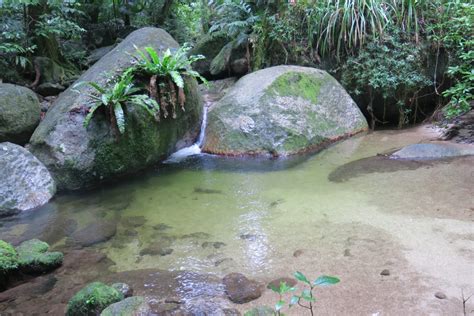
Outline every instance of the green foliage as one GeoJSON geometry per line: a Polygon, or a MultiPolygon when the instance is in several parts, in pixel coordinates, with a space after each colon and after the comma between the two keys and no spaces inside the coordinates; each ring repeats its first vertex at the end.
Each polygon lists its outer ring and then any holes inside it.
{"type": "Polygon", "coordinates": [[[93,88],[96,92],[88,94],[91,99],[95,101],[95,103],[89,110],[84,121],[84,127],[87,127],[96,111],[101,108],[105,108],[106,114],[111,122],[114,131],[118,130],[121,135],[125,132],[125,113],[124,108],[127,103],[142,107],[152,116],[159,120],[159,106],[155,100],[143,94],[135,95],[141,90],[133,85],[133,75],[129,71],[124,73],[114,85],[110,88],[103,87],[93,82],[82,82],[76,85],[76,87],[86,84],[93,88]]]}
{"type": "Polygon", "coordinates": [[[372,117],[372,128],[376,120],[383,123],[386,117],[376,118],[373,112],[373,101],[376,97],[381,96],[385,104],[395,104],[399,112],[399,128],[408,123],[411,118],[416,122],[417,110],[417,96],[422,89],[431,86],[432,82],[428,76],[424,74],[424,59],[422,46],[415,46],[402,38],[396,31],[386,33],[381,41],[372,41],[355,56],[349,58],[343,67],[342,78],[343,85],[356,95],[368,92],[370,100],[367,109],[372,117]]]}
{"type": "Polygon", "coordinates": [[[288,286],[285,282],[281,282],[279,287],[269,286],[271,290],[279,295],[279,299],[275,306],[275,310],[277,315],[282,315],[281,311],[283,307],[285,307],[287,303],[284,299],[285,294],[291,294],[291,296],[288,306],[290,308],[297,305],[308,310],[312,316],[314,312],[313,309],[314,308],[313,304],[316,300],[313,294],[313,290],[317,287],[333,285],[338,283],[341,281],[336,277],[323,275],[323,276],[318,277],[315,281],[311,282],[303,273],[299,272],[295,272],[294,277],[305,285],[305,288],[298,294],[292,294],[297,291],[297,288],[288,286]]]}
{"type": "Polygon", "coordinates": [[[432,24],[429,29],[431,33],[430,39],[448,51],[450,59],[450,66],[447,72],[448,76],[453,80],[453,85],[442,93],[446,97],[450,100],[444,110],[445,115],[448,119],[453,118],[471,109],[471,103],[474,99],[474,71],[473,67],[474,59],[474,39],[471,32],[474,28],[474,4],[465,2],[458,0],[447,1],[445,9],[437,17],[437,22],[432,24]]]}
{"type": "Polygon", "coordinates": [[[2,274],[6,274],[18,268],[18,255],[16,251],[13,246],[6,242],[2,240],[0,240],[0,275],[2,274]]]}
{"type": "Polygon", "coordinates": [[[184,88],[184,81],[183,76],[189,76],[201,79],[203,82],[207,82],[202,76],[191,68],[192,63],[205,57],[201,55],[196,55],[188,56],[187,54],[191,48],[187,45],[183,45],[173,54],[169,48],[160,56],[157,51],[150,47],[144,47],[145,52],[144,52],[137,48],[138,57],[136,57],[137,62],[136,67],[137,71],[153,76],[154,75],[162,77],[170,77],[179,88],[184,88]]]}

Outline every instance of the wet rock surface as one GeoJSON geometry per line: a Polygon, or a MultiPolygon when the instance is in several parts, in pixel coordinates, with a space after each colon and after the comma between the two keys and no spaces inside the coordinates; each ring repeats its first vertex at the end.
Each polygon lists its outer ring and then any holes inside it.
{"type": "Polygon", "coordinates": [[[142,316],[153,315],[152,311],[145,297],[139,296],[132,296],[134,297],[129,297],[119,302],[110,305],[102,311],[101,316],[142,316]]]}
{"type": "Polygon", "coordinates": [[[407,146],[397,151],[390,156],[393,159],[422,160],[437,159],[441,159],[471,155],[474,155],[474,145],[462,146],[450,143],[423,143],[421,144],[415,144],[407,146]]]}
{"type": "Polygon", "coordinates": [[[111,221],[101,220],[92,223],[87,226],[86,227],[75,232],[68,239],[68,243],[78,246],[82,247],[86,247],[94,245],[103,242],[107,241],[113,237],[114,237],[117,231],[117,227],[115,222],[111,221]]]}
{"type": "Polygon", "coordinates": [[[0,168],[1,172],[0,193],[0,217],[22,212],[39,207],[45,204],[53,197],[56,192],[56,187],[55,182],[46,168],[41,162],[26,149],[18,145],[8,142],[0,143],[0,168]]]}
{"type": "Polygon", "coordinates": [[[230,301],[239,304],[247,303],[260,297],[262,293],[261,287],[256,281],[250,280],[242,274],[238,273],[230,273],[223,278],[223,285],[224,283],[226,293],[230,301]]]}

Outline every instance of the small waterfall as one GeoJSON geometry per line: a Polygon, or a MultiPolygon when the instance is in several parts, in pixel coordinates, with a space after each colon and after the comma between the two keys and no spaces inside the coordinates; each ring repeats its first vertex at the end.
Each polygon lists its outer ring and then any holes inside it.
{"type": "Polygon", "coordinates": [[[182,161],[186,158],[190,156],[197,155],[201,153],[201,148],[204,142],[205,138],[205,131],[207,123],[207,109],[208,107],[206,103],[203,109],[203,117],[199,136],[197,141],[193,145],[181,149],[172,154],[168,159],[163,162],[166,163],[178,163],[182,161]]]}

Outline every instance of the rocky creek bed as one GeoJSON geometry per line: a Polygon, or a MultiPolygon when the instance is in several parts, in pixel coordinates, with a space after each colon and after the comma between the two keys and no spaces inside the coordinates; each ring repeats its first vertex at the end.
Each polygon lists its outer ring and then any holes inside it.
{"type": "MultiPolygon", "coordinates": [[[[296,160],[256,160],[221,158],[203,155],[135,177],[126,183],[111,185],[98,191],[59,195],[48,204],[32,213],[24,213],[2,221],[0,232],[1,238],[15,245],[35,237],[49,243],[52,251],[61,251],[64,255],[63,265],[51,273],[17,281],[10,289],[0,293],[0,314],[41,314],[62,315],[70,298],[89,282],[126,282],[134,289],[134,295],[146,297],[154,313],[161,315],[182,314],[237,315],[258,306],[273,306],[279,298],[264,286],[275,279],[290,278],[296,270],[312,277],[322,274],[337,275],[341,284],[316,291],[316,310],[321,314],[357,315],[378,314],[463,314],[461,291],[467,296],[474,292],[472,264],[474,260],[472,224],[474,213],[472,198],[474,157],[469,156],[438,160],[407,161],[390,159],[386,155],[406,145],[429,141],[436,136],[434,129],[424,126],[405,131],[382,131],[358,136],[335,145],[316,155],[300,157],[296,160]],[[246,293],[236,293],[232,301],[229,296],[229,274],[238,272],[246,277],[246,293]]],[[[286,314],[301,315],[301,310],[293,309],[286,314]]],[[[473,302],[468,301],[466,309],[472,310],[473,302]]]]}

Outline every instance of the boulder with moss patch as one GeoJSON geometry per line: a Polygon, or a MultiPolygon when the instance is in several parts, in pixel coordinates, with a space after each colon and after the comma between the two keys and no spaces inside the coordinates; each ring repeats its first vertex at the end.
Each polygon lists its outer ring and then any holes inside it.
{"type": "MultiPolygon", "coordinates": [[[[94,102],[87,94],[93,92],[92,88],[86,85],[68,89],[59,96],[33,135],[30,141],[30,149],[48,168],[57,182],[58,188],[72,190],[95,186],[100,182],[136,172],[152,165],[164,159],[181,146],[185,147],[193,143],[199,132],[202,113],[202,101],[197,89],[197,80],[186,77],[185,90],[186,101],[184,107],[185,111],[178,109],[176,120],[170,117],[163,119],[158,123],[142,108],[134,106],[126,106],[126,132],[117,139],[112,130],[109,122],[99,110],[86,129],[83,125],[88,109],[94,102]]],[[[179,45],[168,33],[161,29],[150,27],[146,27],[133,32],[123,41],[96,63],[77,80],[81,82],[93,81],[102,86],[107,85],[112,77],[117,77],[132,65],[133,61],[132,55],[136,54],[135,46],[141,49],[148,46],[152,47],[160,53],[169,48],[177,49],[179,45]]]]}
{"type": "Polygon", "coordinates": [[[116,289],[101,282],[94,282],[87,285],[74,295],[69,302],[67,307],[66,316],[94,316],[98,315],[111,304],[118,302],[124,299],[123,294],[116,289]]]}
{"type": "Polygon", "coordinates": [[[0,275],[5,275],[17,269],[18,267],[18,255],[16,251],[12,245],[2,240],[0,240],[0,275]]]}
{"type": "Polygon", "coordinates": [[[367,122],[358,107],[346,91],[334,78],[324,71],[313,68],[294,66],[277,66],[258,71],[241,78],[211,110],[209,114],[204,152],[227,155],[260,155],[283,156],[317,150],[330,143],[368,129],[367,122]]]}
{"type": "Polygon", "coordinates": [[[21,271],[27,273],[34,273],[34,274],[47,272],[52,270],[58,267],[62,264],[64,257],[61,252],[49,252],[49,245],[45,242],[41,241],[37,239],[33,239],[24,242],[19,245],[16,249],[18,253],[18,264],[21,271]]]}

